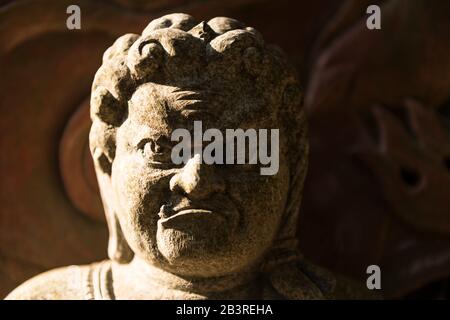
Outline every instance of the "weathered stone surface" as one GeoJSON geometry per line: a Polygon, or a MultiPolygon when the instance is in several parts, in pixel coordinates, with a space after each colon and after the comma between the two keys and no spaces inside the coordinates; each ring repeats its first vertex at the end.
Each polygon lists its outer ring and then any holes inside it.
{"type": "Polygon", "coordinates": [[[308,144],[301,92],[294,72],[281,50],[265,43],[261,35],[254,29],[228,18],[214,19],[207,23],[198,21],[186,14],[172,14],[152,21],[141,35],[128,34],[121,37],[106,51],[92,86],[90,147],[94,162],[110,233],[108,253],[111,260],[80,267],[69,267],[50,271],[30,280],[12,292],[8,299],[151,299],[266,298],[321,299],[339,296],[334,276],[304,260],[298,251],[296,238],[297,222],[308,157],[308,144]],[[198,163],[198,157],[193,157],[186,165],[176,166],[170,161],[170,134],[177,128],[192,129],[193,120],[200,120],[208,128],[280,128],[279,172],[272,176],[261,175],[256,165],[207,165],[198,163]],[[202,209],[209,212],[197,214],[202,209]]]}
{"type": "Polygon", "coordinates": [[[128,32],[140,33],[151,19],[173,12],[187,12],[200,20],[218,16],[232,16],[257,28],[268,42],[276,43],[284,48],[301,73],[307,67],[303,62],[307,48],[330,8],[323,3],[333,3],[337,0],[325,0],[321,2],[293,3],[288,0],[273,1],[261,0],[151,1],[152,5],[147,11],[139,5],[143,2],[131,0],[115,1],[77,0],[82,10],[82,30],[68,30],[65,24],[67,7],[74,2],[70,0],[0,0],[0,109],[3,115],[0,121],[1,144],[2,148],[0,168],[1,175],[0,192],[2,207],[0,214],[0,297],[4,298],[9,292],[27,279],[46,270],[73,264],[82,264],[106,258],[107,228],[100,197],[97,192],[97,183],[89,148],[88,137],[91,124],[89,117],[89,96],[93,77],[101,62],[102,55],[117,37],[128,32]],[[127,4],[137,8],[132,10],[127,4]]]}

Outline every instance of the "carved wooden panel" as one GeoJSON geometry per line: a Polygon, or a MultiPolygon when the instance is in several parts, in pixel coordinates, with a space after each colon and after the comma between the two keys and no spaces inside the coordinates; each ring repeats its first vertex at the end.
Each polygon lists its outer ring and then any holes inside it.
{"type": "Polygon", "coordinates": [[[316,56],[311,68],[306,104],[310,117],[311,152],[309,176],[306,183],[303,207],[304,217],[300,235],[303,243],[308,242],[303,248],[305,253],[333,268],[363,278],[367,277],[362,265],[379,264],[382,268],[384,292],[397,297],[433,282],[448,278],[450,273],[450,171],[448,159],[450,152],[450,59],[448,53],[450,49],[450,7],[448,2],[412,1],[381,1],[382,30],[370,31],[366,28],[365,9],[371,1],[347,1],[324,30],[316,45],[316,56]]]}

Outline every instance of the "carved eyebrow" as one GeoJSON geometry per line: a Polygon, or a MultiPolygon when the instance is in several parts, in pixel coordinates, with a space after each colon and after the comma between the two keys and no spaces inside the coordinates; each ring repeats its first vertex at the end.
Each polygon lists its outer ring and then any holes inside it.
{"type": "Polygon", "coordinates": [[[174,100],[193,100],[191,99],[198,100],[203,99],[205,96],[205,92],[199,91],[201,90],[196,91],[179,89],[175,89],[172,93],[171,95],[176,99],[174,100]]]}
{"type": "Polygon", "coordinates": [[[206,100],[206,95],[202,92],[198,91],[182,90],[177,90],[171,93],[171,109],[182,112],[185,111],[195,111],[208,112],[208,104],[206,100]]]}
{"type": "Polygon", "coordinates": [[[212,90],[208,90],[193,88],[185,89],[187,88],[177,88],[171,92],[169,96],[169,108],[180,113],[185,119],[198,119],[199,117],[204,118],[217,119],[217,115],[215,110],[217,103],[216,99],[218,99],[221,94],[219,92],[212,90]]]}
{"type": "Polygon", "coordinates": [[[186,102],[188,105],[191,100],[194,104],[197,101],[201,101],[205,100],[206,96],[204,93],[196,91],[182,90],[184,91],[176,91],[171,94],[172,101],[177,102],[186,102]]]}
{"type": "Polygon", "coordinates": [[[176,100],[172,102],[172,108],[177,111],[190,110],[203,111],[207,111],[207,102],[206,104],[204,100],[191,99],[187,100],[183,99],[184,100],[176,100]]]}

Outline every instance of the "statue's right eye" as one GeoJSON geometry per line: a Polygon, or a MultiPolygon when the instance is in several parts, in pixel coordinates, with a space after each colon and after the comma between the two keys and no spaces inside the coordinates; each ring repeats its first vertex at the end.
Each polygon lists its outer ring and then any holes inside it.
{"type": "Polygon", "coordinates": [[[143,139],[138,143],[137,148],[139,151],[143,153],[143,155],[150,155],[155,152],[156,148],[155,143],[152,139],[143,139]]]}
{"type": "Polygon", "coordinates": [[[167,163],[170,161],[171,149],[166,143],[164,143],[163,139],[158,139],[158,141],[148,138],[142,140],[138,143],[137,148],[142,154],[145,158],[149,160],[153,164],[158,164],[167,163]]]}

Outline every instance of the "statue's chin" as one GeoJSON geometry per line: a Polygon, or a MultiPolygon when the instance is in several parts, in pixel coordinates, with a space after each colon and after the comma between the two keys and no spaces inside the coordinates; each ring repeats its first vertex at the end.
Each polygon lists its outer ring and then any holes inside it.
{"type": "Polygon", "coordinates": [[[182,230],[159,226],[157,234],[157,243],[159,251],[174,270],[187,274],[195,275],[197,273],[204,275],[208,273],[215,273],[215,269],[220,270],[224,267],[222,263],[225,257],[223,255],[227,250],[229,242],[228,235],[225,230],[210,233],[198,232],[199,230],[192,231],[192,228],[188,233],[182,230]]]}

